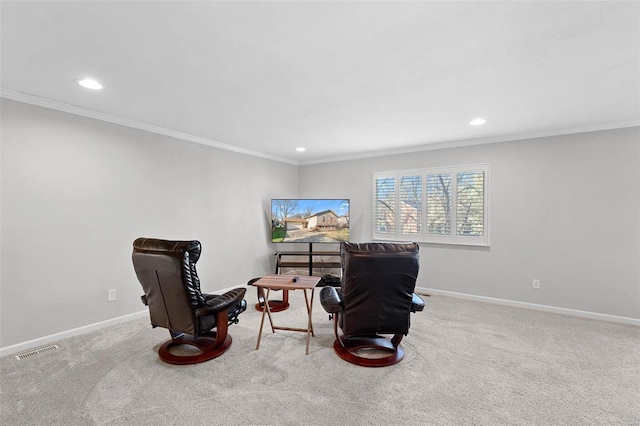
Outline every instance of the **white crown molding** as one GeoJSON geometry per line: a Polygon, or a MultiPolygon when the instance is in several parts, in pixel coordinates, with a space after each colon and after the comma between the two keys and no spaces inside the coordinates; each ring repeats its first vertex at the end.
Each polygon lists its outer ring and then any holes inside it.
{"type": "Polygon", "coordinates": [[[102,113],[84,108],[0,87],[0,97],[103,121],[112,123],[167,136],[216,148],[298,166],[344,161],[433,150],[522,140],[617,129],[640,126],[640,120],[625,121],[536,132],[452,141],[440,141],[408,147],[376,151],[365,152],[357,154],[298,161],[274,156],[260,152],[246,149],[200,137],[120,117],[102,113]]]}
{"type": "Polygon", "coordinates": [[[313,160],[303,161],[299,161],[298,165],[307,165],[360,159],[417,152],[461,147],[523,140],[565,135],[619,129],[633,127],[640,127],[640,120],[633,120],[629,121],[617,122],[594,125],[527,133],[505,135],[492,137],[450,141],[445,141],[435,142],[408,147],[368,152],[344,156],[328,157],[313,160]]]}
{"type": "Polygon", "coordinates": [[[0,88],[0,97],[42,107],[111,123],[137,129],[170,137],[213,147],[238,153],[294,165],[298,165],[298,161],[273,156],[260,152],[246,149],[200,137],[128,119],[87,109],[73,105],[15,91],[10,89],[0,88]]]}

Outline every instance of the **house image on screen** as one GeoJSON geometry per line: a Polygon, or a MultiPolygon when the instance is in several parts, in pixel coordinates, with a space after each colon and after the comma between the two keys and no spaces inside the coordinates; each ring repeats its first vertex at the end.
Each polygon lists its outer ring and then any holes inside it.
{"type": "Polygon", "coordinates": [[[307,227],[309,229],[334,229],[338,227],[338,215],[331,210],[327,210],[315,214],[307,218],[308,222],[307,227]]]}
{"type": "Polygon", "coordinates": [[[291,218],[285,218],[284,221],[285,229],[288,230],[300,230],[306,228],[308,223],[308,219],[293,217],[291,218]]]}

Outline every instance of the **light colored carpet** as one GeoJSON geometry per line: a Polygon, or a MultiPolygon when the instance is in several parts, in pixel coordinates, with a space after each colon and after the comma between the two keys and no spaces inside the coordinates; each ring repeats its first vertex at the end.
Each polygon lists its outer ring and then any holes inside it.
{"type": "MultiPolygon", "coordinates": [[[[255,290],[251,287],[246,294],[250,307],[230,329],[234,343],[227,353],[212,361],[190,366],[174,366],[159,361],[156,349],[169,337],[165,329],[151,329],[146,318],[58,342],[60,349],[17,361],[12,355],[1,358],[1,425],[330,425],[337,424],[360,425],[640,425],[640,329],[636,327],[444,297],[429,297],[425,312],[413,314],[410,334],[402,341],[407,355],[400,364],[383,368],[363,368],[341,361],[332,350],[333,328],[315,296],[313,321],[316,335],[311,341],[310,354],[305,356],[305,334],[291,331],[264,332],[260,350],[255,350],[260,314],[253,309],[255,290]]],[[[304,302],[300,291],[290,293],[291,309],[275,315],[276,325],[303,327],[305,323],[304,302]]]]}

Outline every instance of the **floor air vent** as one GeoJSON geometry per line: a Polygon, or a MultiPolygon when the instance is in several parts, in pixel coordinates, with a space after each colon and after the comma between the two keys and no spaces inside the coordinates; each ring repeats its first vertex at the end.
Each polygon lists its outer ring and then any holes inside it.
{"type": "Polygon", "coordinates": [[[16,360],[20,360],[34,356],[43,353],[59,349],[59,345],[51,345],[49,346],[48,346],[31,351],[22,354],[16,355],[16,360]]]}

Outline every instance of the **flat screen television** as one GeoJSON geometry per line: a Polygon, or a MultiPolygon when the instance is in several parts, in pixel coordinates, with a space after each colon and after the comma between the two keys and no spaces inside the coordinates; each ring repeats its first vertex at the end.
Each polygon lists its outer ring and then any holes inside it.
{"type": "Polygon", "coordinates": [[[338,243],[349,240],[350,208],[350,199],[271,199],[271,211],[272,243],[338,243]]]}

